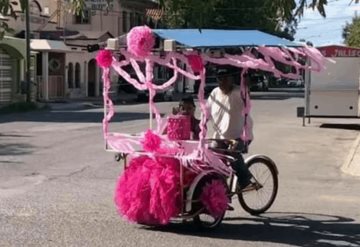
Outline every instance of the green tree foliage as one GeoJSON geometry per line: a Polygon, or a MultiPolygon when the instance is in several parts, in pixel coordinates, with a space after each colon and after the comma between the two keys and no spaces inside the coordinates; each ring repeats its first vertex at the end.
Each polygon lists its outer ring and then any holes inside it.
{"type": "Polygon", "coordinates": [[[343,37],[346,45],[354,47],[359,47],[360,49],[360,17],[357,16],[353,17],[353,18],[351,23],[346,23],[346,24],[343,30],[343,37]]]}
{"type": "Polygon", "coordinates": [[[296,10],[296,4],[292,1],[282,1],[283,5],[279,5],[279,0],[211,0],[207,1],[203,0],[174,0],[165,2],[165,11],[164,22],[171,27],[194,28],[229,28],[234,29],[238,28],[251,29],[258,29],[290,38],[295,34],[296,19],[292,13],[296,10]]]}
{"type": "MultiPolygon", "coordinates": [[[[165,11],[165,21],[172,27],[194,27],[198,28],[209,27],[229,27],[258,28],[270,32],[281,32],[282,29],[285,35],[293,35],[294,29],[297,21],[303,14],[304,9],[309,7],[317,10],[321,15],[325,17],[325,10],[324,6],[327,5],[327,0],[233,0],[156,0],[165,11]]],[[[11,17],[15,18],[16,16],[13,10],[13,5],[19,3],[24,11],[26,0],[0,0],[0,14],[7,17],[11,17]]],[[[85,0],[69,0],[72,7],[73,12],[80,13],[84,8],[85,4],[85,0]]],[[[10,30],[6,23],[0,20],[0,35],[10,30]]],[[[360,0],[348,0],[357,4],[360,0]]]]}

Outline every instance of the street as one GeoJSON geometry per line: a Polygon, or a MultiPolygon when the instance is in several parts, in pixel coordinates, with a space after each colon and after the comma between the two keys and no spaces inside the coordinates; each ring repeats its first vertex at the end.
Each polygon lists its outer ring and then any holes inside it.
{"type": "MultiPolygon", "coordinates": [[[[167,246],[314,246],[360,246],[360,178],[342,173],[341,167],[360,130],[349,126],[360,126],[359,120],[349,119],[312,119],[312,123],[302,128],[302,119],[296,117],[296,107],[303,106],[303,99],[296,93],[260,93],[253,97],[254,140],[249,154],[259,153],[266,154],[276,162],[279,170],[279,191],[274,204],[267,213],[255,218],[243,211],[236,199],[232,203],[236,210],[228,213],[220,228],[210,232],[196,231],[192,224],[176,222],[168,226],[156,228],[145,227],[128,223],[117,214],[113,200],[115,184],[122,169],[121,164],[115,162],[113,154],[105,151],[101,124],[103,113],[102,108],[91,105],[58,104],[52,110],[4,115],[0,115],[0,246],[167,246]]],[[[112,130],[127,133],[136,133],[148,128],[148,104],[116,105],[117,114],[111,126],[112,130]]],[[[176,102],[164,102],[159,104],[160,113],[169,113],[176,102]]]]}

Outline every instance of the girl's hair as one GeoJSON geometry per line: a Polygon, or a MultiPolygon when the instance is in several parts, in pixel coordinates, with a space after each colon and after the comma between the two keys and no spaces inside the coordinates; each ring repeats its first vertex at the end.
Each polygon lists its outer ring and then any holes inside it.
{"type": "Polygon", "coordinates": [[[195,105],[193,97],[190,95],[185,95],[187,96],[183,96],[181,100],[181,102],[190,104],[195,107],[195,105]]]}

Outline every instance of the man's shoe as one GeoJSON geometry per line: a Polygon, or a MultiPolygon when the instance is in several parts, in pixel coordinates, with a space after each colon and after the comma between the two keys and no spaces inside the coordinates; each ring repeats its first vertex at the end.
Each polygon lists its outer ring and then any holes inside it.
{"type": "Polygon", "coordinates": [[[241,193],[250,191],[255,190],[257,190],[262,187],[257,183],[255,182],[251,182],[251,183],[244,187],[245,188],[240,188],[238,185],[236,188],[236,193],[241,193]]]}
{"type": "Polygon", "coordinates": [[[234,208],[231,206],[229,204],[227,210],[230,211],[234,211],[234,208]]]}

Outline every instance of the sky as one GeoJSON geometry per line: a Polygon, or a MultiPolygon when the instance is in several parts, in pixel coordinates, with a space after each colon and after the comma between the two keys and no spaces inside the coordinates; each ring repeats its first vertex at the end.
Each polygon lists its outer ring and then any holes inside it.
{"type": "Polygon", "coordinates": [[[349,4],[351,0],[329,0],[328,4],[325,8],[326,14],[326,18],[324,18],[319,14],[317,10],[308,9],[304,12],[304,16],[301,20],[298,26],[297,32],[295,36],[295,41],[299,41],[300,39],[304,39],[307,41],[311,41],[315,46],[327,44],[343,44],[342,32],[343,28],[347,22],[351,22],[352,18],[355,14],[356,10],[360,16],[360,3],[358,4],[352,3],[350,6],[349,4]]]}

